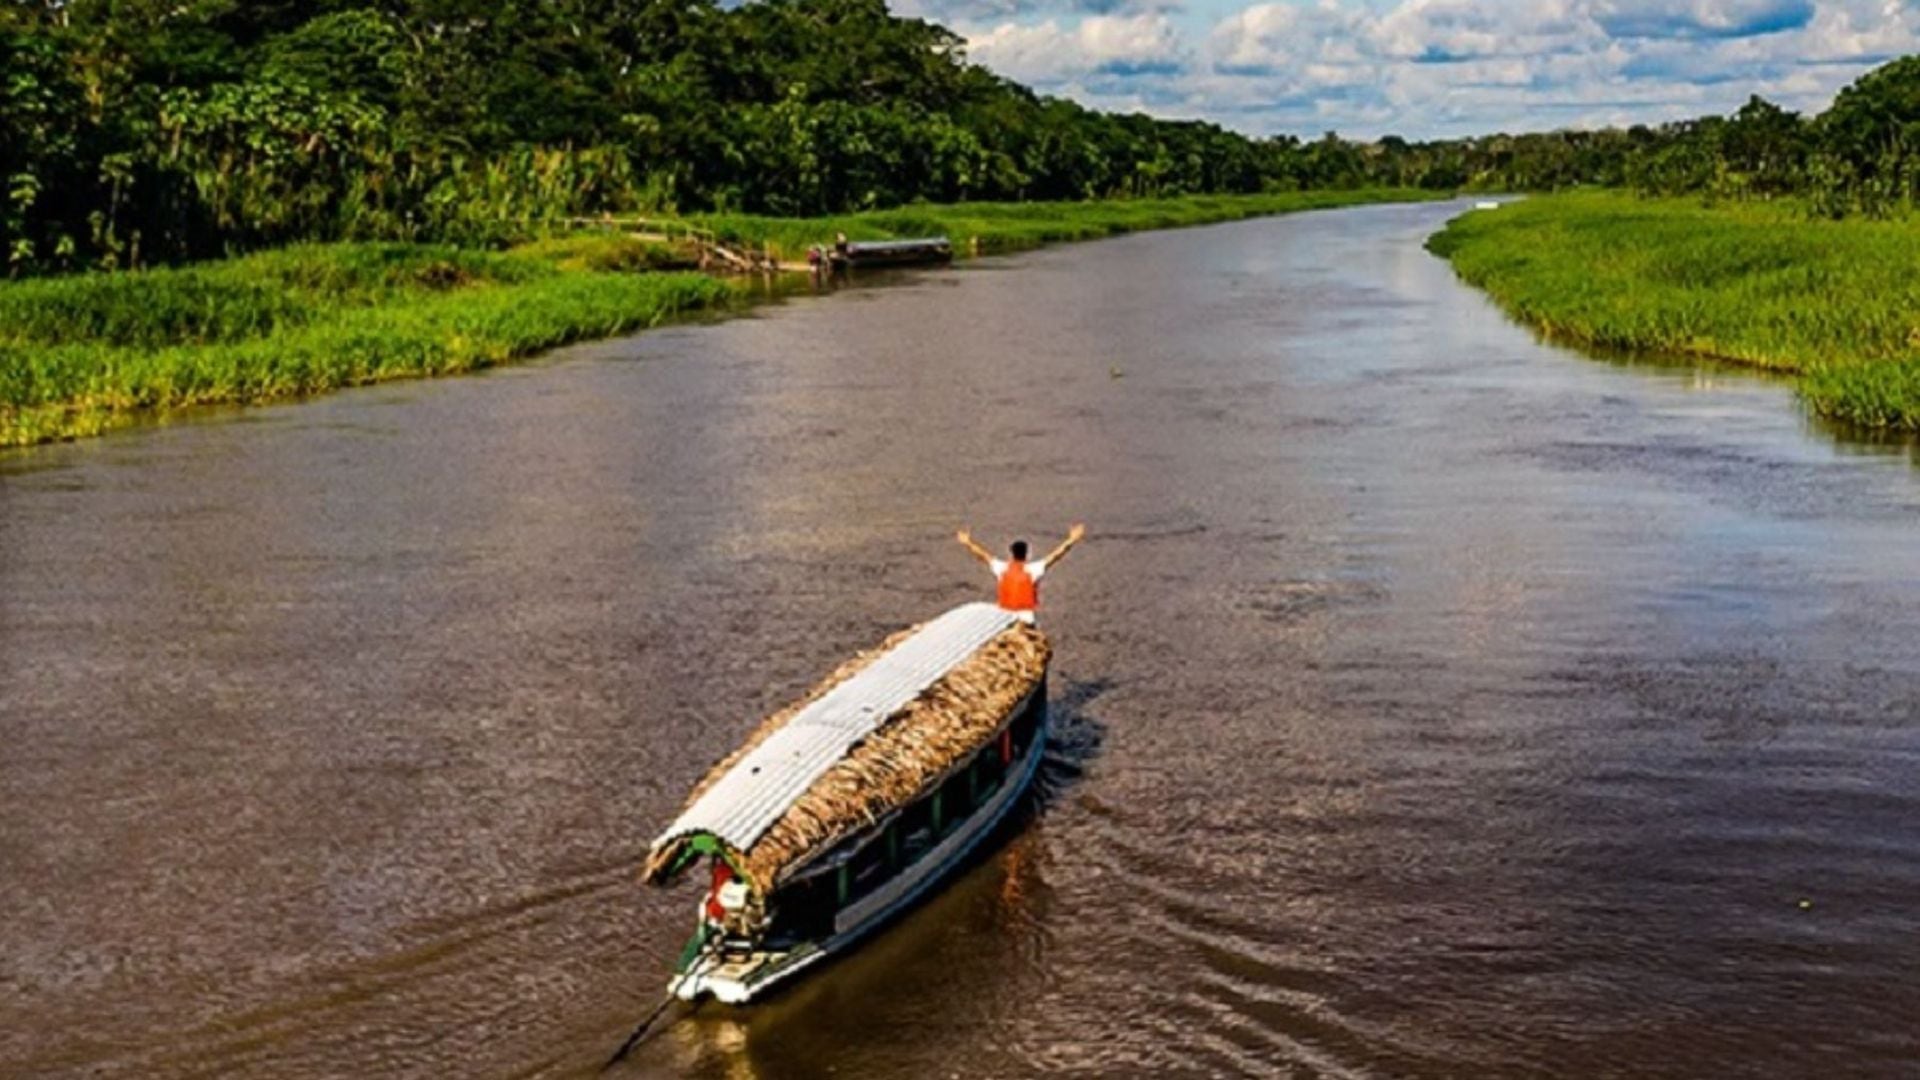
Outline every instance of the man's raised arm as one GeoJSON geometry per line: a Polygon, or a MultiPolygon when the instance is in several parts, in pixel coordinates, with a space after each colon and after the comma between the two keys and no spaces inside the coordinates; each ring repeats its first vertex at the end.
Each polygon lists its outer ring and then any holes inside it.
{"type": "Polygon", "coordinates": [[[967,529],[961,529],[956,534],[956,540],[981,562],[991,565],[992,556],[989,551],[974,541],[967,529]]]}
{"type": "Polygon", "coordinates": [[[1071,528],[1067,537],[1051,552],[1045,558],[1045,566],[1049,569],[1053,568],[1072,548],[1084,538],[1086,531],[1084,524],[1075,524],[1071,528]]]}

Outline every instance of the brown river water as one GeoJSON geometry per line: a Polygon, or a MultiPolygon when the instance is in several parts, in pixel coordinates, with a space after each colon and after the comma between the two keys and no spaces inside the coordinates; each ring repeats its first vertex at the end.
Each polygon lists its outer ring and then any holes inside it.
{"type": "Polygon", "coordinates": [[[0,1065],[5,1077],[588,1077],[653,1001],[692,922],[697,892],[638,888],[636,865],[695,777],[754,723],[854,650],[987,588],[950,533],[1050,541],[1082,517],[1093,535],[1047,585],[1058,747],[1027,822],[940,895],[853,955],[765,1005],[673,1020],[617,1076],[1855,1077],[1920,1075],[1920,475],[1909,449],[1856,444],[1810,424],[1783,383],[1697,368],[1601,362],[1537,344],[1421,249],[1458,204],[1359,209],[1115,239],[971,265],[582,348],[479,377],[378,387],[0,456],[0,1065]]]}

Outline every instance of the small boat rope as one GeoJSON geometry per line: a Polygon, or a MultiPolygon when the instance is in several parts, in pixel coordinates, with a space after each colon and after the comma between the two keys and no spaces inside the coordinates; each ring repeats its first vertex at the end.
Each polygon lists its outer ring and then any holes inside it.
{"type": "Polygon", "coordinates": [[[625,1059],[632,1050],[645,1040],[655,1022],[663,1015],[676,999],[681,988],[702,966],[704,962],[716,955],[724,944],[726,934],[722,931],[714,934],[711,942],[705,945],[676,980],[671,983],[664,997],[631,1033],[616,1052],[602,1067],[601,1072],[606,1072],[625,1059]]]}

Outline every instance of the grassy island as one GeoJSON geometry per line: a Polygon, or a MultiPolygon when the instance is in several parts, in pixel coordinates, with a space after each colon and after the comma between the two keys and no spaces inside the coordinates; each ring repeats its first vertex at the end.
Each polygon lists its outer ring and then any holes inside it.
{"type": "MultiPolygon", "coordinates": [[[[680,269],[684,253],[610,233],[554,237],[500,250],[394,243],[301,245],[184,267],[0,282],[0,447],[96,434],[140,415],[196,404],[261,401],[392,379],[446,374],[489,367],[568,342],[633,331],[689,311],[726,304],[739,293],[724,280],[680,269]]],[[[983,251],[1004,251],[1048,242],[1310,209],[1422,197],[1418,192],[1368,190],[1074,203],[918,205],[896,210],[813,219],[712,215],[696,220],[724,237],[799,253],[842,230],[855,239],[947,233],[963,248],[976,236],[983,251]]]]}
{"type": "Polygon", "coordinates": [[[1684,354],[1797,373],[1801,394],[1820,415],[1867,426],[1920,431],[1920,221],[1815,220],[1793,199],[1703,206],[1699,200],[1643,199],[1619,193],[1575,193],[1529,199],[1494,211],[1463,214],[1429,242],[1433,251],[1449,259],[1463,279],[1484,289],[1515,316],[1556,341],[1684,354]]]}

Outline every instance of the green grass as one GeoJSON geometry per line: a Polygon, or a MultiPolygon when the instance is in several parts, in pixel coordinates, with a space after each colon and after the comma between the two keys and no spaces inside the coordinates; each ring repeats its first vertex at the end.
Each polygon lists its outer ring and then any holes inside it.
{"type": "Polygon", "coordinates": [[[1378,203],[1416,201],[1447,197],[1441,194],[1408,189],[1361,189],[1349,191],[1320,191],[1071,202],[917,204],[895,209],[816,218],[784,218],[739,214],[706,214],[689,219],[723,238],[756,246],[769,245],[784,259],[799,260],[810,244],[830,242],[838,231],[857,241],[946,235],[960,254],[971,253],[976,238],[982,254],[1000,253],[1060,242],[1087,240],[1137,231],[1181,227],[1308,210],[1378,203]]]}
{"type": "Polygon", "coordinates": [[[1644,200],[1616,193],[1583,193],[1530,199],[1490,212],[1471,212],[1451,222],[1428,246],[1451,261],[1463,280],[1485,289],[1512,314],[1554,339],[1581,344],[1689,354],[1797,373],[1801,395],[1823,416],[1875,427],[1920,430],[1920,222],[1810,219],[1796,203],[1732,204],[1707,208],[1692,200],[1644,200]]]}
{"type": "MultiPolygon", "coordinates": [[[[604,233],[540,239],[503,252],[408,244],[303,245],[190,267],[0,282],[0,447],[96,434],[144,414],[203,404],[261,401],[392,379],[446,374],[493,366],[567,342],[628,332],[687,311],[724,303],[738,291],[720,279],[676,270],[690,262],[687,250],[604,233]]],[[[1317,208],[1428,197],[1420,192],[1357,191],[1057,204],[960,204],[801,220],[712,214],[697,221],[731,238],[775,245],[796,259],[810,243],[830,241],[837,230],[859,239],[946,233],[964,252],[978,236],[982,251],[1003,251],[1051,242],[1317,208]]]]}
{"type": "Polygon", "coordinates": [[[303,245],[194,267],[13,282],[0,286],[0,446],[96,434],[144,412],[211,403],[260,401],[391,379],[446,374],[493,366],[560,344],[649,326],[682,311],[719,304],[733,292],[724,282],[697,273],[625,273],[659,258],[648,246],[610,236],[549,241],[508,252],[465,251],[446,247],[392,244],[303,245]]]}

